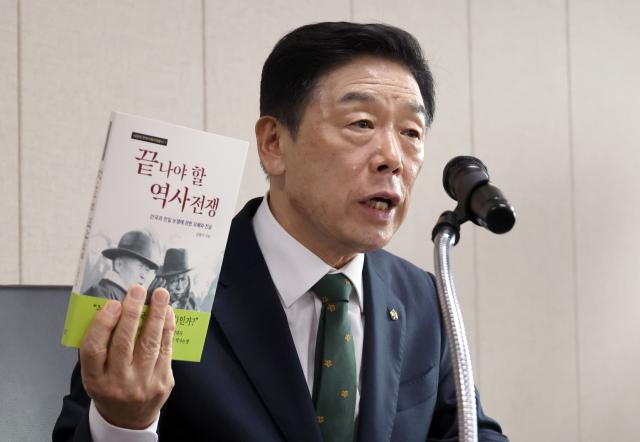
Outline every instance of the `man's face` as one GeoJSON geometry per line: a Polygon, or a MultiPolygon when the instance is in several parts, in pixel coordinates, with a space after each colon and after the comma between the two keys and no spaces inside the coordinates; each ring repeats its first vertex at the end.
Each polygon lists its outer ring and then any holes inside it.
{"type": "Polygon", "coordinates": [[[186,273],[172,276],[168,278],[167,283],[167,288],[171,295],[172,299],[176,299],[182,297],[185,293],[188,283],[188,277],[186,273]]]}
{"type": "Polygon", "coordinates": [[[395,62],[373,57],[363,57],[332,71],[320,78],[306,108],[295,141],[286,130],[280,141],[282,151],[283,173],[271,177],[271,207],[276,217],[289,233],[331,265],[342,266],[356,253],[380,248],[387,244],[402,223],[407,213],[412,186],[422,166],[424,153],[423,140],[426,130],[424,106],[418,85],[408,70],[395,62]]]}
{"type": "Polygon", "coordinates": [[[125,284],[127,289],[136,284],[144,285],[148,274],[149,274],[150,268],[142,261],[134,257],[128,256],[120,256],[115,259],[115,270],[120,276],[125,284]]]}

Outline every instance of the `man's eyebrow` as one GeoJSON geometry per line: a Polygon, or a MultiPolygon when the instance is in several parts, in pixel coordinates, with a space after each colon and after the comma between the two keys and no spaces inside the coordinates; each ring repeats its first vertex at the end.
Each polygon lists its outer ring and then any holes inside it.
{"type": "Polygon", "coordinates": [[[427,114],[426,109],[424,105],[419,103],[411,102],[413,103],[408,103],[408,105],[411,109],[413,111],[417,114],[421,114],[426,120],[427,114]]]}
{"type": "MultiPolygon", "coordinates": [[[[378,101],[378,99],[374,96],[365,92],[352,91],[345,94],[339,99],[339,103],[343,104],[344,103],[354,102],[371,103],[378,101]]],[[[423,104],[415,102],[406,102],[406,106],[413,112],[417,114],[422,114],[423,117],[426,118],[427,114],[426,110],[423,104]]]]}

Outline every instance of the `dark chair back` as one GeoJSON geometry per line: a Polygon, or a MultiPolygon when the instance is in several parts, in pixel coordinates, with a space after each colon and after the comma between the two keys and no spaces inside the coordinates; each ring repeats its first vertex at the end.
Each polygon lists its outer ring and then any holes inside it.
{"type": "Polygon", "coordinates": [[[61,409],[63,396],[68,393],[71,372],[77,359],[77,350],[62,346],[60,341],[71,287],[49,286],[0,286],[0,440],[26,442],[51,440],[51,431],[61,409]]]}

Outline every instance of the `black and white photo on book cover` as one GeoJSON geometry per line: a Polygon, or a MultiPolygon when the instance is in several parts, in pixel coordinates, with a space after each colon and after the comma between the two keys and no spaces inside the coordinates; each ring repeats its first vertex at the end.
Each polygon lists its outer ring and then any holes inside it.
{"type": "Polygon", "coordinates": [[[134,228],[119,235],[108,232],[99,232],[89,239],[80,290],[87,295],[110,299],[122,300],[128,288],[135,284],[141,285],[147,289],[147,305],[154,290],[161,287],[168,290],[172,307],[185,310],[210,311],[212,307],[217,279],[222,257],[197,248],[190,249],[182,247],[178,238],[162,238],[159,232],[144,228],[134,228]]]}

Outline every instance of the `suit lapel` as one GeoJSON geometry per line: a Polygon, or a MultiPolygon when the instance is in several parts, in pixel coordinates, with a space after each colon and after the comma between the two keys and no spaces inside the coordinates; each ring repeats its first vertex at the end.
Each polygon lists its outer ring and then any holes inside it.
{"type": "Polygon", "coordinates": [[[290,332],[286,317],[254,235],[251,220],[259,203],[260,199],[250,201],[234,220],[230,233],[213,310],[213,316],[220,326],[243,368],[286,440],[322,441],[316,421],[314,409],[290,332]]]}
{"type": "Polygon", "coordinates": [[[387,276],[381,273],[380,266],[376,266],[376,252],[367,255],[363,275],[365,299],[365,327],[363,349],[361,394],[358,431],[358,440],[365,442],[390,440],[395,417],[404,344],[405,323],[404,306],[394,292],[388,281],[387,276]],[[390,313],[393,308],[397,314],[397,319],[393,320],[390,313]]]}

